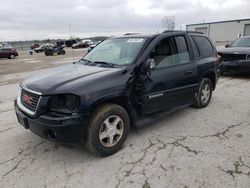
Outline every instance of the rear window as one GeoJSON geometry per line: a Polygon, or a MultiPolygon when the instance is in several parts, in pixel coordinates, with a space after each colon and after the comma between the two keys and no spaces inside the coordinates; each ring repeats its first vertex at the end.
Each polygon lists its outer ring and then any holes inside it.
{"type": "Polygon", "coordinates": [[[196,43],[198,47],[199,51],[201,55],[201,56],[206,57],[212,56],[213,54],[213,47],[210,42],[206,37],[200,36],[194,36],[196,43]]]}

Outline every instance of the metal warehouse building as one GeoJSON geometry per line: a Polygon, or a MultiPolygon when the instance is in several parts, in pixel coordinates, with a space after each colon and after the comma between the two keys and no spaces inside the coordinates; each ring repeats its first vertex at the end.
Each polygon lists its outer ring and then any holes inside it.
{"type": "Polygon", "coordinates": [[[186,29],[190,31],[195,31],[202,32],[210,37],[212,40],[216,45],[217,46],[221,46],[234,40],[238,37],[241,36],[249,36],[250,34],[250,19],[240,19],[238,20],[232,20],[215,22],[205,23],[192,24],[186,25],[186,29]]]}

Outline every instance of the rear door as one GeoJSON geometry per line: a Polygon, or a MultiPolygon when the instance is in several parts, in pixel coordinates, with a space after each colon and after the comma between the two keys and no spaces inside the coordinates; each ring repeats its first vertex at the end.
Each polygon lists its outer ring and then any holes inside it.
{"type": "Polygon", "coordinates": [[[1,48],[0,51],[0,56],[1,58],[5,58],[9,57],[9,49],[5,48],[1,48]]]}
{"type": "Polygon", "coordinates": [[[3,58],[4,57],[4,53],[2,48],[0,48],[0,58],[3,58]]]}
{"type": "Polygon", "coordinates": [[[185,105],[193,103],[195,90],[197,89],[198,85],[198,79],[196,66],[191,60],[188,46],[186,36],[182,35],[164,39],[158,43],[151,53],[151,59],[153,55],[156,66],[147,77],[149,78],[144,81],[145,89],[143,93],[143,114],[151,113],[162,110],[169,110],[185,105]],[[165,45],[169,45],[170,50],[165,45]]]}

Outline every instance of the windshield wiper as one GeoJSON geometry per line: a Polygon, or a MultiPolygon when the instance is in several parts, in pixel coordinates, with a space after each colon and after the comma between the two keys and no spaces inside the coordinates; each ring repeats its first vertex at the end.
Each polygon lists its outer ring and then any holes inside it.
{"type": "Polygon", "coordinates": [[[103,61],[95,61],[92,63],[101,64],[107,65],[113,68],[114,66],[114,64],[103,61]]]}
{"type": "Polygon", "coordinates": [[[82,62],[83,61],[87,63],[91,63],[93,62],[89,60],[82,58],[84,59],[80,59],[79,62],[82,62]]]}

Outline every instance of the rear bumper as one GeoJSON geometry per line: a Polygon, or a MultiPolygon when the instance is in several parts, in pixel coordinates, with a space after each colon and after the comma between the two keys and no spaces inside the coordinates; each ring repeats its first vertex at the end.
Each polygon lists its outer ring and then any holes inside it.
{"type": "Polygon", "coordinates": [[[239,72],[250,72],[250,60],[248,60],[243,61],[226,61],[221,63],[219,67],[220,71],[220,73],[224,73],[239,72]]]}
{"type": "Polygon", "coordinates": [[[87,129],[88,122],[87,115],[86,117],[82,117],[78,115],[70,116],[59,117],[55,117],[44,115],[42,115],[36,118],[32,118],[28,116],[18,108],[17,103],[15,100],[15,110],[17,117],[18,121],[22,126],[43,138],[56,142],[72,144],[83,143],[85,139],[86,127],[87,129]]]}

